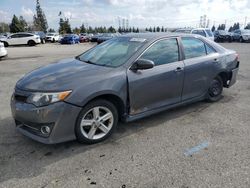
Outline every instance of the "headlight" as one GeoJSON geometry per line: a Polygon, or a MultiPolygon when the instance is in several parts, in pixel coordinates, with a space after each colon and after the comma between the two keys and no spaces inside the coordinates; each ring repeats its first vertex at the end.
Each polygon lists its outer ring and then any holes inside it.
{"type": "Polygon", "coordinates": [[[72,91],[63,91],[65,92],[48,93],[35,93],[29,96],[27,100],[27,103],[35,104],[34,105],[39,107],[48,105],[59,101],[63,101],[67,96],[69,96],[72,91]]]}

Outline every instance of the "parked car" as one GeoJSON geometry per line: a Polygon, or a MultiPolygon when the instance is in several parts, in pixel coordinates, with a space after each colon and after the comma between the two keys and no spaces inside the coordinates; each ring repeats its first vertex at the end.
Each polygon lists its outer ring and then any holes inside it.
{"type": "Polygon", "coordinates": [[[173,32],[182,33],[188,33],[186,34],[191,33],[192,29],[178,29],[173,32]]]}
{"type": "Polygon", "coordinates": [[[72,34],[67,34],[69,35],[65,35],[60,41],[61,44],[75,44],[80,42],[80,39],[78,35],[72,34]]]}
{"type": "Polygon", "coordinates": [[[26,45],[33,46],[37,44],[41,43],[40,36],[30,33],[15,33],[10,35],[6,38],[1,38],[0,41],[3,42],[5,47],[8,47],[10,45],[26,45]]]}
{"type": "Polygon", "coordinates": [[[233,33],[233,40],[236,41],[243,42],[250,41],[250,30],[243,30],[237,29],[239,30],[235,30],[233,33]]]}
{"type": "Polygon", "coordinates": [[[103,35],[98,37],[97,39],[97,43],[99,44],[105,41],[112,39],[114,36],[115,38],[115,34],[111,33],[103,33],[103,35]]]}
{"type": "Polygon", "coordinates": [[[8,54],[6,49],[5,48],[3,43],[1,41],[0,43],[0,60],[4,57],[8,56],[6,55],[8,54]]]}
{"type": "Polygon", "coordinates": [[[102,36],[104,34],[96,34],[92,36],[90,41],[93,42],[97,42],[98,38],[102,36]]]}
{"type": "Polygon", "coordinates": [[[214,33],[214,37],[216,42],[232,42],[232,37],[230,33],[224,30],[216,30],[214,33]]]}
{"type": "Polygon", "coordinates": [[[212,29],[206,28],[195,28],[197,29],[192,29],[191,32],[191,34],[197,34],[207,38],[213,41],[214,41],[214,36],[212,31],[210,30],[212,29]]]}
{"type": "Polygon", "coordinates": [[[59,40],[59,33],[48,33],[46,36],[46,41],[54,42],[58,42],[59,40]]]}
{"type": "Polygon", "coordinates": [[[33,31],[32,33],[37,35],[40,36],[41,43],[44,44],[45,44],[46,40],[46,34],[42,31],[33,31]]]}
{"type": "Polygon", "coordinates": [[[239,59],[235,51],[229,50],[202,36],[182,34],[168,34],[164,33],[158,34],[147,33],[143,34],[131,34],[114,38],[94,47],[80,55],[73,58],[60,61],[35,70],[27,74],[17,82],[14,92],[11,98],[11,107],[17,130],[27,136],[40,142],[49,144],[62,142],[76,139],[83,143],[94,143],[99,142],[109,137],[115,129],[119,120],[129,122],[181,105],[205,99],[214,102],[221,99],[223,87],[227,88],[235,84],[239,66],[239,59]]]}
{"type": "Polygon", "coordinates": [[[78,36],[80,37],[80,41],[81,43],[84,42],[89,42],[91,38],[90,38],[89,34],[85,33],[82,33],[78,36]]]}

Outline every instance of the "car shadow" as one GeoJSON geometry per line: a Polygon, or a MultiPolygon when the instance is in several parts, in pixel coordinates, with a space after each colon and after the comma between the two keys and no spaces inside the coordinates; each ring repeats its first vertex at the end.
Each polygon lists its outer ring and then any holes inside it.
{"type": "MultiPolygon", "coordinates": [[[[198,102],[196,103],[168,110],[146,118],[129,123],[119,123],[116,131],[110,138],[103,142],[92,145],[86,145],[80,144],[76,141],[74,141],[52,145],[45,145],[32,140],[22,135],[15,130],[14,122],[11,117],[9,117],[0,121],[0,132],[1,136],[0,141],[0,183],[10,179],[15,178],[19,179],[35,177],[43,173],[46,167],[61,160],[75,155],[84,153],[87,151],[100,148],[106,145],[115,146],[117,142],[124,139],[124,138],[134,134],[138,134],[146,129],[160,125],[171,120],[176,119],[188,114],[195,117],[198,113],[209,107],[212,104],[204,102],[198,102]]],[[[101,156],[92,156],[96,158],[101,156]]]]}

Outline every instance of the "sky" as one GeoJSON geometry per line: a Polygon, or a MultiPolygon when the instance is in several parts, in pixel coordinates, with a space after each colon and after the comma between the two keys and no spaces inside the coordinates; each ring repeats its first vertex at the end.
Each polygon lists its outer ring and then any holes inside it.
{"type": "MultiPolygon", "coordinates": [[[[151,26],[162,26],[170,28],[185,27],[199,27],[200,16],[207,15],[207,19],[209,19],[209,28],[214,24],[217,26],[220,24],[226,23],[227,27],[231,26],[234,22],[239,22],[243,27],[245,20],[250,23],[250,0],[40,0],[41,6],[46,15],[49,26],[49,28],[58,29],[59,16],[58,15],[61,10],[62,14],[61,17],[69,18],[72,27],[78,27],[83,23],[88,26],[114,26],[116,29],[119,25],[119,19],[128,19],[129,26],[143,28],[151,26]]],[[[35,13],[36,0],[0,0],[0,22],[10,22],[14,13],[18,16],[22,15],[28,22],[31,22],[35,13]]]]}

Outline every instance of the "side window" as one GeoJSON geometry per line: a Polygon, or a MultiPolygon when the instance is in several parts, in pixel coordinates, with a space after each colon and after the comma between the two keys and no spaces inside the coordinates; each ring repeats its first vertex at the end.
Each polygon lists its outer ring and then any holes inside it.
{"type": "Polygon", "coordinates": [[[197,33],[199,35],[206,37],[206,32],[205,34],[204,30],[198,30],[197,33]]]}
{"type": "Polygon", "coordinates": [[[19,38],[19,34],[14,34],[10,36],[12,37],[10,38],[19,38]]]}
{"type": "Polygon", "coordinates": [[[30,37],[34,35],[26,34],[19,34],[20,36],[19,35],[20,38],[29,37],[30,37]]]}
{"type": "Polygon", "coordinates": [[[215,50],[211,47],[209,45],[205,44],[206,48],[207,55],[208,54],[216,53],[216,50],[215,50]]]}
{"type": "Polygon", "coordinates": [[[182,42],[184,49],[184,51],[186,59],[198,57],[203,56],[207,55],[206,54],[205,44],[200,40],[195,38],[187,37],[183,38],[182,37],[182,42]]]}
{"type": "Polygon", "coordinates": [[[158,42],[157,42],[150,47],[141,57],[142,59],[146,59],[151,60],[155,63],[156,66],[170,63],[179,61],[179,51],[177,41],[177,40],[173,38],[171,39],[162,40],[158,42]]]}

